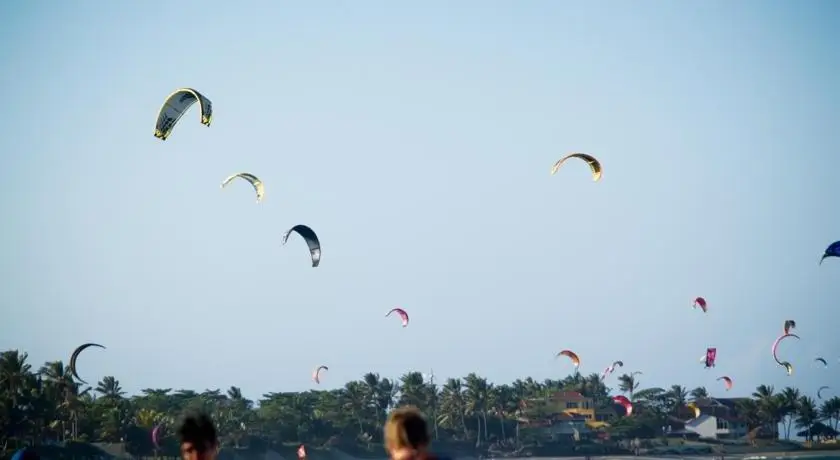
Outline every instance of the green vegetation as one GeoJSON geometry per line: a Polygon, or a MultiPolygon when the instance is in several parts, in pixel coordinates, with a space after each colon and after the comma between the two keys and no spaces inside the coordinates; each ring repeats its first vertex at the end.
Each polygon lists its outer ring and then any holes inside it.
{"type": "MultiPolygon", "coordinates": [[[[218,423],[222,446],[243,449],[272,449],[288,451],[289,446],[304,443],[313,447],[337,447],[356,456],[371,453],[381,456],[381,428],[391,407],[409,404],[420,407],[431,419],[437,444],[463,452],[540,453],[548,446],[561,444],[581,452],[583,447],[596,445],[600,452],[619,451],[621,439],[662,437],[662,427],[676,418],[686,419],[686,402],[708,396],[702,387],[689,391],[682,387],[640,389],[632,375],[619,375],[617,390],[634,400],[634,416],[624,418],[621,407],[613,404],[608,390],[596,374],[537,382],[530,378],[498,386],[473,373],[461,379],[450,379],[437,386],[412,371],[395,383],[371,373],[334,391],[271,392],[255,402],[245,398],[237,387],[197,392],[190,390],[144,389],[140,395],[126,396],[116,378],[109,375],[89,389],[74,382],[62,361],[47,362],[37,370],[27,363],[27,354],[14,350],[0,353],[0,448],[9,451],[26,444],[85,443],[124,443],[127,452],[142,456],[156,453],[149,434],[155,425],[163,425],[160,454],[177,455],[174,431],[178,418],[186,411],[200,410],[211,414],[218,423]],[[548,396],[559,390],[576,391],[592,399],[611,426],[578,437],[578,441],[544,430],[548,421],[556,418],[548,396]]],[[[793,427],[810,430],[817,436],[825,426],[836,429],[840,418],[840,398],[825,399],[819,408],[813,399],[790,387],[775,394],[772,387],[761,385],[749,399],[739,402],[739,413],[750,428],[781,425],[781,437],[788,438],[793,427]]]]}

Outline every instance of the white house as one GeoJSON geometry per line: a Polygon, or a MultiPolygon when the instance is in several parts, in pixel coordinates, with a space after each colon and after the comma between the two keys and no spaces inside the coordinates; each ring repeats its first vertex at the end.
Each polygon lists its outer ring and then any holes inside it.
{"type": "Polygon", "coordinates": [[[741,421],[734,417],[726,416],[704,415],[697,418],[685,422],[685,430],[696,433],[702,438],[711,438],[715,439],[726,438],[740,438],[746,436],[747,432],[747,427],[745,422],[741,421]]]}

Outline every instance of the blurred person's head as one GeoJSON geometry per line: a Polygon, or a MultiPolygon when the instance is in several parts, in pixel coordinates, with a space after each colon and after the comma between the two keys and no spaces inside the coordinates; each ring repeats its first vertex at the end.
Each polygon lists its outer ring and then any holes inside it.
{"type": "Polygon", "coordinates": [[[427,424],[422,414],[416,407],[410,406],[394,410],[389,416],[384,428],[385,449],[393,460],[406,460],[420,456],[425,456],[430,440],[427,424]]]}
{"type": "Polygon", "coordinates": [[[206,414],[199,414],[186,417],[178,430],[181,446],[181,454],[183,460],[214,460],[217,454],[218,442],[217,433],[214,425],[211,419],[206,414]]]}

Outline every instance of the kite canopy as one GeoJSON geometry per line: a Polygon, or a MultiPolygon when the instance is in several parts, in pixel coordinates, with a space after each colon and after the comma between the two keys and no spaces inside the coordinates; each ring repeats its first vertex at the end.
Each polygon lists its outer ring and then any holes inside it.
{"type": "Polygon", "coordinates": [[[261,202],[264,195],[264,186],[262,181],[253,174],[243,172],[231,175],[222,181],[221,186],[222,190],[235,179],[239,178],[244,180],[250,183],[254,190],[256,194],[256,199],[257,203],[261,202]]]}
{"type": "Polygon", "coordinates": [[[392,313],[396,313],[400,317],[401,321],[402,327],[406,327],[409,323],[409,315],[404,309],[400,308],[394,308],[386,314],[386,317],[390,316],[392,313]]]}
{"type": "Polygon", "coordinates": [[[554,175],[566,161],[572,158],[580,159],[586,162],[590,168],[593,180],[596,182],[600,180],[602,175],[602,168],[601,164],[594,156],[584,153],[573,153],[568,155],[567,155],[556,162],[551,169],[551,175],[554,175]]]}
{"type": "Polygon", "coordinates": [[[196,90],[189,88],[181,88],[168,95],[159,111],[155,128],[154,136],[162,140],[166,140],[170,135],[175,126],[184,114],[194,103],[198,102],[200,109],[200,122],[204,125],[209,127],[212,119],[212,102],[196,90]]]}
{"type": "Polygon", "coordinates": [[[77,372],[76,362],[81,352],[90,347],[98,347],[103,349],[107,348],[105,346],[95,343],[85,343],[74,350],[71,356],[70,360],[69,369],[72,376],[81,383],[86,384],[88,383],[82,379],[77,372]]]}
{"type": "Polygon", "coordinates": [[[305,241],[309,248],[312,262],[312,267],[318,267],[321,256],[321,247],[319,239],[315,232],[309,227],[305,225],[296,225],[287,231],[282,238],[282,244],[286,244],[292,232],[298,233],[305,241]]]}
{"type": "Polygon", "coordinates": [[[316,384],[320,384],[320,377],[321,371],[329,371],[328,367],[324,365],[321,365],[314,370],[312,375],[312,379],[314,380],[316,384]]]}

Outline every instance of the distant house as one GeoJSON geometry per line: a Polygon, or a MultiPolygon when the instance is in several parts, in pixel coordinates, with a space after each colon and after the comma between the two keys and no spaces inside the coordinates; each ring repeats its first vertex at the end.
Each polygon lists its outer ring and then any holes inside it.
{"type": "Polygon", "coordinates": [[[520,419],[524,429],[533,429],[543,436],[557,440],[567,439],[570,440],[577,440],[583,437],[588,436],[591,432],[587,426],[586,419],[582,417],[561,413],[554,414],[545,419],[539,420],[534,420],[520,419]]]}
{"type": "MultiPolygon", "coordinates": [[[[738,407],[739,402],[749,398],[697,398],[694,403],[700,411],[700,417],[690,419],[685,422],[685,430],[696,433],[703,438],[726,439],[744,438],[748,433],[746,420],[739,414],[738,407]]],[[[761,428],[778,436],[778,427],[769,425],[761,428]]]]}
{"type": "Polygon", "coordinates": [[[573,391],[561,391],[553,393],[549,398],[548,405],[554,413],[563,413],[575,417],[581,417],[586,420],[596,420],[595,404],[592,398],[583,396],[581,393],[573,391]]]}
{"type": "Polygon", "coordinates": [[[595,405],[593,399],[572,391],[559,391],[544,399],[535,399],[525,402],[523,416],[518,421],[524,425],[523,427],[537,430],[542,434],[556,439],[567,438],[577,439],[591,432],[586,422],[595,422],[595,405]]]}
{"type": "Polygon", "coordinates": [[[700,417],[687,421],[685,427],[686,431],[697,433],[701,438],[726,439],[742,438],[747,435],[746,423],[734,417],[709,415],[701,415],[700,417]]]}
{"type": "Polygon", "coordinates": [[[700,437],[700,436],[697,432],[686,429],[686,422],[683,418],[672,416],[668,416],[668,417],[663,428],[665,436],[671,438],[696,439],[700,437]]]}
{"type": "Polygon", "coordinates": [[[625,416],[626,410],[622,405],[615,403],[605,408],[596,408],[595,413],[595,421],[600,422],[604,422],[609,423],[620,417],[625,416]]]}

